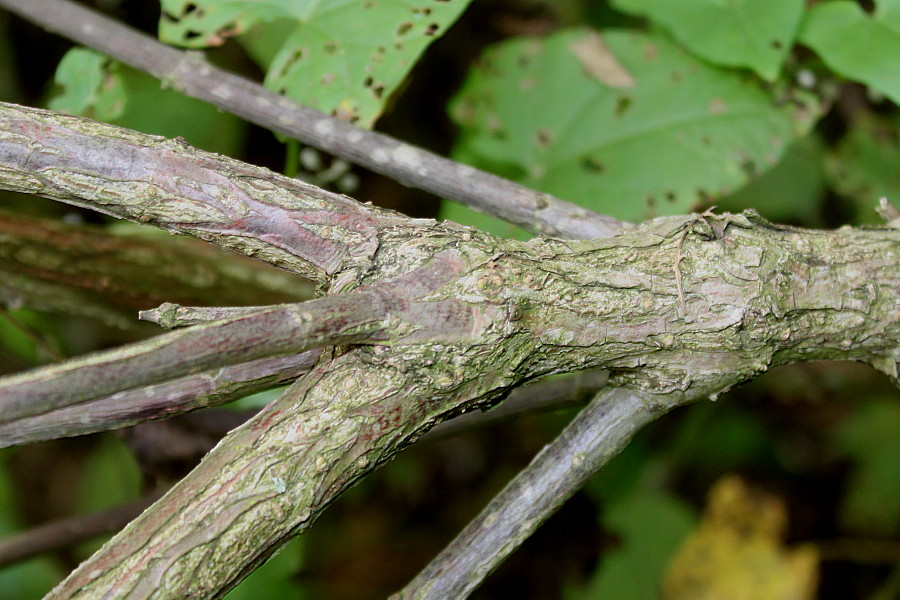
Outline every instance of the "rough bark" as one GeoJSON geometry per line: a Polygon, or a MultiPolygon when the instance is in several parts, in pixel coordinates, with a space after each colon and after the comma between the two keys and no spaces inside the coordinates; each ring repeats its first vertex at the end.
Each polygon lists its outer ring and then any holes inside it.
{"type": "Polygon", "coordinates": [[[198,468],[52,591],[49,598],[218,598],[292,536],[306,528],[339,493],[443,419],[502,399],[514,386],[551,374],[601,367],[611,371],[610,382],[640,391],[650,416],[699,397],[713,396],[778,364],[826,357],[865,361],[896,379],[900,352],[900,232],[891,228],[814,231],[775,226],[754,215],[694,215],[653,220],[606,240],[568,241],[540,238],[527,242],[504,240],[454,224],[408,219],[307,188],[264,171],[120,129],[7,106],[0,111],[0,186],[42,194],[199,236],[320,278],[330,293],[348,292],[390,281],[400,292],[391,313],[393,336],[387,340],[324,350],[317,365],[278,400],[224,439],[198,468]]]}

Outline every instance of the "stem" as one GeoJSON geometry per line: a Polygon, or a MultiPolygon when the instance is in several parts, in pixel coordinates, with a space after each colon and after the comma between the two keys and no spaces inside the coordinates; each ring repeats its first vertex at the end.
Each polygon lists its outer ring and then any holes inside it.
{"type": "Polygon", "coordinates": [[[47,29],[99,51],[159,78],[182,93],[206,101],[264,127],[296,138],[304,143],[368,168],[409,186],[416,187],[517,225],[538,234],[579,239],[612,237],[628,225],[609,216],[603,216],[573,204],[409,145],[385,135],[373,132],[297,104],[255,83],[206,63],[200,53],[179,51],[116,21],[65,0],[0,0],[0,5],[47,29]]]}
{"type": "Polygon", "coordinates": [[[285,357],[269,358],[228,366],[154,385],[125,391],[0,425],[0,448],[82,435],[120,428],[153,420],[167,418],[190,411],[222,405],[247,395],[292,382],[310,369],[318,355],[318,351],[310,351],[285,357]]]}
{"type": "Polygon", "coordinates": [[[262,312],[170,332],[145,341],[35,369],[0,379],[0,424],[44,413],[120,391],[151,384],[234,363],[300,352],[329,345],[385,338],[384,329],[391,305],[390,298],[377,291],[358,291],[292,305],[276,306],[262,312]]]}

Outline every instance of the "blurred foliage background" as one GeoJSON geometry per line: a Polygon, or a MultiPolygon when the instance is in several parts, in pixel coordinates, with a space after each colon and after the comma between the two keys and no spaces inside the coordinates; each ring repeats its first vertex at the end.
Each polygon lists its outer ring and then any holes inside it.
{"type": "MultiPolygon", "coordinates": [[[[302,102],[619,218],[637,220],[717,206],[721,210],[755,209],[771,220],[808,227],[877,224],[877,199],[900,197],[900,1],[704,0],[512,0],[360,2],[288,2],[95,0],[90,6],[172,43],[206,50],[209,59],[302,102]]],[[[477,591],[474,598],[586,599],[885,599],[900,598],[900,411],[897,390],[873,370],[849,363],[814,363],[779,368],[718,399],[678,411],[647,428],[477,591]]],[[[306,533],[229,594],[228,598],[375,599],[402,587],[573,415],[562,412],[533,415],[415,446],[347,493],[306,533]]],[[[0,12],[0,100],[52,108],[166,136],[289,174],[413,216],[441,216],[510,236],[528,237],[524,232],[387,180],[182,96],[142,73],[0,12]]],[[[274,398],[277,390],[240,401],[233,411],[212,411],[117,432],[0,451],[0,537],[56,519],[108,509],[172,485],[243,413],[274,398]]],[[[205,271],[179,273],[150,251],[161,276],[150,287],[101,285],[68,302],[26,301],[17,234],[27,216],[68,240],[82,231],[132,243],[167,244],[169,237],[41,199],[0,192],[0,221],[18,224],[0,234],[0,375],[151,335],[127,316],[184,292],[176,281],[197,281],[205,271]]],[[[97,540],[0,568],[0,596],[6,600],[38,599],[103,540],[97,540]]],[[[257,295],[230,297],[227,288],[204,287],[208,304],[249,304],[303,297],[308,288],[251,275],[257,295]]],[[[42,258],[61,298],[80,283],[42,258]]],[[[225,264],[233,260],[194,245],[171,251],[225,264]]]]}

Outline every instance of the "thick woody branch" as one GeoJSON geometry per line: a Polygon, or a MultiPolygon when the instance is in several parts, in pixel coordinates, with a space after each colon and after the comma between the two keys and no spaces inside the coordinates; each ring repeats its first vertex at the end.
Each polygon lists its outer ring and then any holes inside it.
{"type": "MultiPolygon", "coordinates": [[[[353,345],[320,362],[284,395],[222,441],[191,474],[77,570],[48,598],[219,598],[292,536],[303,530],[348,486],[405,447],[436,423],[469,409],[491,405],[517,384],[549,374],[593,367],[610,368],[614,383],[627,383],[645,397],[634,405],[611,403],[608,410],[626,410],[618,426],[595,438],[573,437],[574,456],[602,455],[623,441],[647,416],[694,399],[716,394],[779,363],[820,358],[863,359],[895,377],[900,350],[896,292],[900,285],[900,232],[888,229],[818,232],[774,227],[752,214],[673,218],[647,223],[612,240],[581,242],[539,241],[523,244],[466,231],[467,243],[456,245],[443,239],[445,275],[421,300],[435,303],[464,297],[469,313],[456,315],[456,336],[443,342],[406,336],[384,345],[353,345]]],[[[380,249],[380,268],[391,268],[412,249],[428,248],[429,240],[424,236],[380,249]]],[[[545,506],[561,501],[550,494],[545,506]]],[[[436,321],[434,312],[420,323],[436,321]]]]}
{"type": "Polygon", "coordinates": [[[390,296],[380,292],[360,291],[291,305],[276,306],[257,313],[167,333],[145,341],[0,378],[0,424],[38,415],[124,390],[153,384],[227,365],[263,358],[287,355],[334,344],[383,339],[392,305],[390,296]]]}
{"type": "Polygon", "coordinates": [[[600,393],[573,419],[553,442],[545,446],[540,452],[458,535],[454,540],[399,593],[390,600],[443,600],[449,598],[465,598],[552,514],[610,459],[620,452],[639,429],[663,413],[652,409],[643,397],[625,389],[607,389],[600,393]]]}
{"type": "Polygon", "coordinates": [[[188,234],[240,252],[313,279],[325,281],[348,262],[367,261],[378,248],[373,238],[380,229],[399,226],[407,219],[263,169],[195,149],[178,140],[168,140],[80,118],[0,102],[0,189],[36,194],[181,234],[188,234]]]}
{"type": "Polygon", "coordinates": [[[476,169],[452,161],[381,134],[364,129],[297,104],[255,83],[208,64],[199,53],[179,51],[115,21],[65,0],[0,0],[0,5],[52,31],[95,49],[157,77],[187,95],[204,100],[257,124],[298,139],[312,146],[354,162],[398,181],[455,201],[540,234],[577,239],[609,237],[621,231],[626,224],[476,169]]]}
{"type": "Polygon", "coordinates": [[[0,211],[0,304],[12,308],[24,306],[40,310],[91,317],[115,326],[134,327],[135,311],[168,302],[236,305],[296,302],[313,297],[312,285],[286,272],[247,258],[226,252],[196,240],[156,235],[153,239],[113,234],[98,226],[74,225],[0,211]]]}
{"type": "Polygon", "coordinates": [[[167,418],[190,411],[222,405],[247,395],[292,382],[310,369],[319,351],[309,351],[284,357],[268,358],[232,365],[150,386],[125,391],[0,425],[0,447],[20,445],[120,428],[153,420],[167,418]]]}

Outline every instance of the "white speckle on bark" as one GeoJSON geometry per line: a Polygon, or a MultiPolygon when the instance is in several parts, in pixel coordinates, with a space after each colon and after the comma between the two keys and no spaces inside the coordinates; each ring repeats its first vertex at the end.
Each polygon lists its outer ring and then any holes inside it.
{"type": "Polygon", "coordinates": [[[372,153],[372,160],[377,163],[381,164],[385,163],[389,160],[389,156],[385,150],[378,148],[380,149],[375,149],[372,153]]]}
{"type": "Polygon", "coordinates": [[[402,144],[394,149],[392,153],[393,159],[400,165],[401,165],[413,168],[418,167],[421,163],[421,153],[416,149],[406,144],[402,144]]]}

